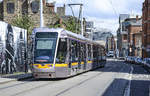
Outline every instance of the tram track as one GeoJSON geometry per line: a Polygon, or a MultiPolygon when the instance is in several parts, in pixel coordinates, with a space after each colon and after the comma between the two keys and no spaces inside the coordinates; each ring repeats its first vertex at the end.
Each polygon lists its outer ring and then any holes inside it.
{"type": "MultiPolygon", "coordinates": [[[[98,76],[102,75],[103,73],[104,75],[104,72],[100,72],[102,73],[99,73],[89,78],[87,78],[87,79],[83,81],[78,83],[78,84],[72,86],[66,89],[61,92],[60,92],[54,96],[59,96],[65,93],[74,88],[79,86],[84,83],[97,77],[98,76]]],[[[107,70],[108,72],[112,70],[114,68],[109,68],[109,70],[107,70]]]]}
{"type": "MultiPolygon", "coordinates": [[[[46,84],[41,84],[38,86],[31,88],[28,89],[17,93],[10,96],[16,96],[26,93],[30,91],[32,91],[39,88],[47,86],[50,84],[52,85],[57,83],[59,81],[55,81],[53,80],[52,82],[44,83],[46,84]]],[[[77,84],[75,84],[75,85],[70,87],[63,91],[57,94],[56,96],[60,96],[58,95],[65,93],[67,90],[68,92],[70,88],[71,89],[80,85],[87,81],[92,79],[104,73],[102,72],[99,73],[93,76],[86,79],[87,80],[82,81],[77,84]]],[[[109,71],[113,69],[114,68],[110,68],[109,66],[108,71],[109,71]]],[[[23,84],[28,84],[26,83],[25,83],[23,84]]],[[[98,70],[97,68],[96,70],[98,70]]],[[[81,75],[83,75],[82,73],[81,75]]],[[[68,79],[70,79],[69,77],[68,79]]],[[[80,76],[80,75],[79,74],[79,76],[80,76]]],[[[72,78],[72,77],[71,76],[71,78],[72,78]]],[[[29,83],[29,82],[28,81],[28,83],[29,83]]]]}
{"type": "MultiPolygon", "coordinates": [[[[0,88],[0,91],[5,89],[13,87],[24,84],[31,83],[29,82],[21,82],[17,84],[14,84],[0,88]]],[[[33,78],[29,78],[24,81],[32,81],[36,79],[33,78]]],[[[11,83],[13,83],[17,81],[15,80],[13,81],[8,83],[2,84],[5,85],[11,83]]],[[[20,79],[20,81],[21,81],[21,80],[20,79]]]]}
{"type": "MultiPolygon", "coordinates": [[[[84,83],[88,81],[97,77],[98,76],[102,75],[104,72],[102,72],[98,74],[87,79],[77,84],[66,89],[61,92],[60,92],[54,96],[60,96],[72,89],[79,86],[84,83]]],[[[120,70],[117,71],[120,72],[121,71],[122,73],[125,69],[125,67],[120,70]]],[[[108,72],[112,70],[113,69],[114,71],[114,68],[110,68],[109,69],[111,70],[107,70],[108,72]]],[[[116,70],[118,67],[115,68],[116,70]]],[[[114,75],[116,78],[115,74],[114,75]]]]}
{"type": "MultiPolygon", "coordinates": [[[[82,81],[77,83],[77,84],[70,86],[67,88],[56,94],[55,96],[59,96],[72,89],[81,85],[86,82],[95,78],[98,76],[104,74],[102,73],[106,73],[102,71],[114,72],[112,71],[118,69],[118,66],[115,67],[106,67],[101,70],[102,69],[97,69],[92,71],[100,71],[100,73],[95,74],[97,75],[91,76],[89,77],[84,80],[82,80],[82,81]]],[[[43,83],[45,84],[41,83],[43,84],[38,84],[38,82],[37,82],[34,84],[38,86],[34,86],[31,88],[29,88],[24,90],[11,95],[12,96],[20,96],[22,94],[26,94],[24,93],[30,92],[36,89],[47,86],[51,84],[52,85],[56,84],[58,81],[57,79],[57,81],[53,80],[49,82],[44,83],[46,82],[43,83]]],[[[12,88],[17,86],[21,86],[27,84],[32,83],[34,82],[22,82],[24,83],[20,82],[22,83],[11,85],[6,87],[0,88],[0,91],[5,89],[6,91],[7,89],[8,88],[12,88]]],[[[38,81],[33,78],[27,80],[30,81],[38,81]]],[[[79,75],[80,76],[84,76],[85,78],[84,74],[86,73],[79,75]]],[[[72,78],[67,78],[69,79],[73,78],[71,77],[72,78]]],[[[125,69],[124,67],[123,69],[125,69]]],[[[118,71],[120,71],[119,69],[118,71]]]]}

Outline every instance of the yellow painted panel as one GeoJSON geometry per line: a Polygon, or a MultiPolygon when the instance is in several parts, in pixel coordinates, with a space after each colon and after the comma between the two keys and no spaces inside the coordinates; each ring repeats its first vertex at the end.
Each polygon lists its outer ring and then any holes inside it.
{"type": "Polygon", "coordinates": [[[55,67],[68,67],[68,64],[55,64],[55,67]]]}
{"type": "Polygon", "coordinates": [[[43,66],[40,64],[32,64],[35,65],[37,68],[42,69],[50,68],[50,65],[52,66],[53,64],[46,64],[43,66]]]}
{"type": "Polygon", "coordinates": [[[78,62],[74,62],[73,64],[72,62],[72,66],[78,65],[78,62]]]}
{"type": "Polygon", "coordinates": [[[88,63],[92,63],[92,61],[88,61],[88,63]]]}
{"type": "Polygon", "coordinates": [[[81,64],[84,64],[84,62],[81,62],[81,64]]]}

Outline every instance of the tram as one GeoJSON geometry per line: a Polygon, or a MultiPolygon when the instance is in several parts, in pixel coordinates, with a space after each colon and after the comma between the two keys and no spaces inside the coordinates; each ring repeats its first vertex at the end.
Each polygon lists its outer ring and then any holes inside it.
{"type": "Polygon", "coordinates": [[[94,69],[99,67],[103,67],[105,66],[106,58],[105,48],[101,45],[86,38],[81,35],[79,35],[63,29],[61,28],[54,29],[46,28],[36,28],[33,30],[32,37],[32,63],[32,71],[34,78],[66,78],[80,73],[94,69]]]}

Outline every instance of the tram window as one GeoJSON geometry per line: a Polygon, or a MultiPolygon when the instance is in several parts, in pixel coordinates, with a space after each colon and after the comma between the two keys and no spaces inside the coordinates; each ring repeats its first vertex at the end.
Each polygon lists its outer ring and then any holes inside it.
{"type": "Polygon", "coordinates": [[[91,45],[89,43],[88,48],[88,60],[91,60],[91,45]]]}
{"type": "Polygon", "coordinates": [[[77,52],[78,48],[77,49],[78,45],[77,47],[77,41],[73,41],[72,39],[71,43],[72,55],[71,53],[72,61],[73,62],[77,62],[78,60],[78,52],[77,54],[78,50],[77,52]]]}
{"type": "Polygon", "coordinates": [[[37,41],[37,44],[36,49],[52,49],[53,45],[54,42],[49,40],[44,40],[40,41],[37,41]]]}
{"type": "Polygon", "coordinates": [[[81,44],[81,61],[84,61],[84,44],[81,44]]]}
{"type": "Polygon", "coordinates": [[[67,52],[67,40],[65,39],[60,39],[59,41],[58,48],[57,52],[56,63],[65,63],[66,56],[67,52]]]}
{"type": "Polygon", "coordinates": [[[57,42],[56,38],[52,38],[50,39],[36,39],[35,42],[35,47],[34,54],[35,62],[37,63],[41,62],[40,63],[42,62],[43,63],[53,63],[55,51],[56,45],[56,40],[57,42]]]}
{"type": "Polygon", "coordinates": [[[39,32],[37,33],[36,34],[36,38],[57,38],[58,37],[58,33],[56,32],[39,32]]]}
{"type": "Polygon", "coordinates": [[[98,52],[97,54],[98,50],[97,52],[97,46],[93,46],[93,59],[96,60],[97,60],[97,58],[98,52]]]}

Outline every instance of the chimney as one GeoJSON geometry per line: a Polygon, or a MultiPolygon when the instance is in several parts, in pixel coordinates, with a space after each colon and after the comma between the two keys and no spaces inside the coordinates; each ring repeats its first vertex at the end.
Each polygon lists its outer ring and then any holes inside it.
{"type": "Polygon", "coordinates": [[[49,7],[51,12],[54,12],[55,4],[56,3],[46,3],[46,6],[49,7]]]}
{"type": "Polygon", "coordinates": [[[45,7],[46,3],[46,0],[43,0],[43,4],[45,7]]]}

